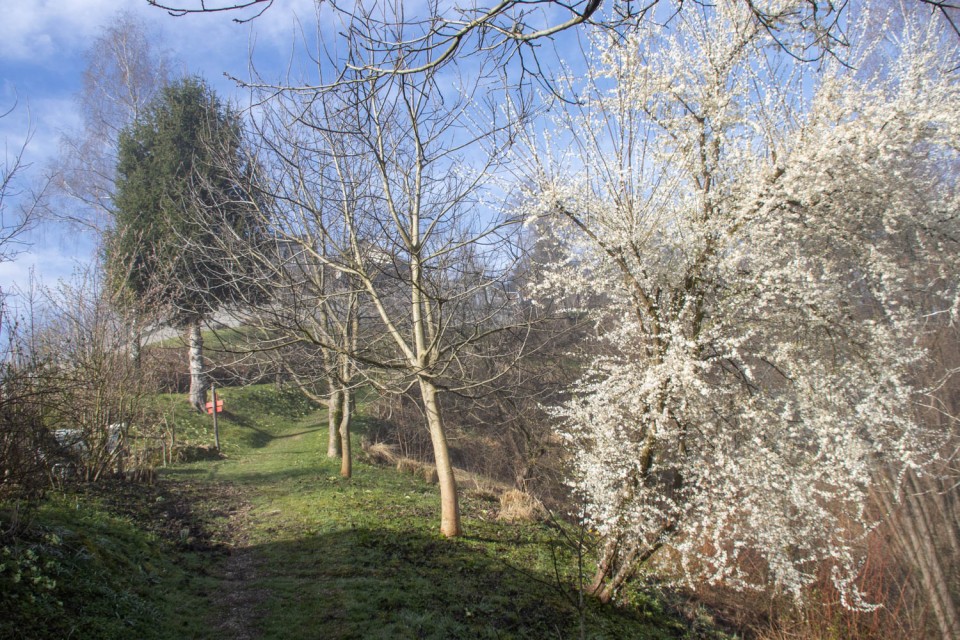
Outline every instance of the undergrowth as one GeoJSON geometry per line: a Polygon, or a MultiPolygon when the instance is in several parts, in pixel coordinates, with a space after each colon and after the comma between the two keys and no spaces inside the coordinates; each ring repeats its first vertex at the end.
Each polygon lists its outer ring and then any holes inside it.
{"type": "MultiPolygon", "coordinates": [[[[462,489],[463,537],[451,540],[440,537],[438,490],[424,479],[358,461],[352,480],[339,477],[339,461],[326,459],[326,416],[297,393],[264,386],[222,389],[226,409],[220,419],[224,458],[175,465],[162,471],[156,487],[104,486],[95,490],[76,488],[46,500],[19,538],[7,544],[0,578],[3,610],[14,612],[0,621],[0,637],[7,638],[375,638],[722,638],[710,625],[693,625],[673,614],[655,593],[635,589],[622,606],[605,606],[578,597],[578,550],[565,545],[560,522],[507,523],[497,520],[498,500],[487,492],[462,489]]],[[[178,409],[175,418],[188,445],[210,440],[210,417],[178,409]]],[[[366,425],[358,422],[358,438],[366,425]]]]}
{"type": "MultiPolygon", "coordinates": [[[[49,496],[30,517],[31,521],[14,536],[6,536],[0,550],[0,632],[0,638],[31,640],[70,638],[123,639],[133,637],[156,639],[188,637],[199,632],[204,622],[202,615],[203,597],[198,591],[181,588],[188,575],[156,537],[141,530],[132,521],[111,514],[89,502],[81,503],[78,496],[49,496]],[[178,617],[178,629],[170,630],[159,622],[178,617]]],[[[9,517],[9,512],[3,512],[0,521],[9,517]]]]}

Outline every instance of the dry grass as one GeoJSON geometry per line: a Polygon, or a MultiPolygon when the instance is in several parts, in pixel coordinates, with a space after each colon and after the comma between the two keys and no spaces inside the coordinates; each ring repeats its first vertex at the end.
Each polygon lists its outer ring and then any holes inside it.
{"type": "Polygon", "coordinates": [[[437,468],[433,465],[426,464],[422,466],[421,473],[422,476],[425,481],[431,484],[437,484],[439,480],[437,468]]]}
{"type": "Polygon", "coordinates": [[[367,445],[365,442],[363,448],[371,464],[383,466],[392,466],[396,465],[400,456],[395,446],[380,442],[367,445]]]}
{"type": "Polygon", "coordinates": [[[498,516],[498,520],[509,522],[531,522],[543,519],[547,514],[546,510],[538,499],[527,493],[515,489],[504,492],[500,497],[500,512],[498,516]]]}
{"type": "Polygon", "coordinates": [[[423,464],[413,459],[405,457],[400,457],[396,463],[396,470],[402,474],[419,475],[423,467],[423,464]]]}
{"type": "Polygon", "coordinates": [[[408,474],[422,478],[426,483],[435,484],[439,482],[437,466],[406,457],[401,457],[396,460],[396,468],[398,472],[408,474]]]}
{"type": "MultiPolygon", "coordinates": [[[[433,464],[401,455],[396,445],[392,445],[382,442],[363,442],[361,446],[371,464],[395,467],[398,472],[419,477],[429,484],[437,484],[439,480],[437,467],[433,464]]],[[[507,484],[493,480],[478,473],[455,467],[454,472],[455,480],[459,486],[482,499],[499,500],[504,493],[511,490],[507,484]]],[[[530,498],[536,502],[539,515],[532,518],[518,517],[516,521],[529,521],[542,518],[545,511],[541,503],[534,498],[530,498]]]]}
{"type": "MultiPolygon", "coordinates": [[[[362,441],[361,446],[369,463],[380,466],[395,467],[398,472],[421,477],[426,483],[437,484],[439,480],[436,465],[401,455],[397,446],[381,442],[362,441]]],[[[455,479],[458,485],[481,497],[496,500],[506,491],[510,489],[507,484],[493,480],[481,474],[454,467],[454,473],[455,479]]]]}

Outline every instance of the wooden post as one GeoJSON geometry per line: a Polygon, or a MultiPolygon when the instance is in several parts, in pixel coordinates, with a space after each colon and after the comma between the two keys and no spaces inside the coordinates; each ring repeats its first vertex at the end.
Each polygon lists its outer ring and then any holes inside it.
{"type": "Polygon", "coordinates": [[[220,452],[220,444],[218,424],[218,412],[217,397],[215,383],[211,383],[212,397],[212,410],[214,430],[216,451],[220,452]]]}

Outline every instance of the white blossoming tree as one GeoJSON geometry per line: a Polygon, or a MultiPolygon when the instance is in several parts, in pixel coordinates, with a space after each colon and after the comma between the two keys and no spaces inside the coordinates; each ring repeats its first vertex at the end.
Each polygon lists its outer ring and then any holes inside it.
{"type": "Polygon", "coordinates": [[[935,443],[911,410],[925,393],[911,381],[926,356],[919,339],[932,314],[956,314],[959,194],[955,169],[960,155],[960,91],[958,46],[927,19],[871,17],[896,37],[868,38],[884,31],[865,26],[846,60],[812,68],[788,59],[742,4],[722,3],[676,14],[668,29],[640,27],[631,38],[594,43],[599,54],[576,103],[567,107],[549,132],[530,133],[524,155],[531,216],[550,216],[567,253],[541,284],[541,296],[599,292],[608,303],[595,313],[602,349],[558,413],[571,446],[576,488],[588,505],[590,522],[605,539],[593,591],[605,601],[653,554],[688,578],[748,588],[771,584],[798,597],[826,564],[848,607],[870,607],[854,585],[860,562],[857,541],[873,527],[867,499],[881,473],[890,478],[925,463],[935,443]]]}

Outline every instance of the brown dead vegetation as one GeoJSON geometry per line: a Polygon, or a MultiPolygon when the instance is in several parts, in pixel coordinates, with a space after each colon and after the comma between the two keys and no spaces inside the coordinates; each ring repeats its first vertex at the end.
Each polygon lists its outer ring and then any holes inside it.
{"type": "Polygon", "coordinates": [[[500,511],[497,519],[507,522],[533,522],[545,519],[548,514],[542,503],[535,497],[527,493],[515,489],[504,492],[500,497],[500,511]]]}

